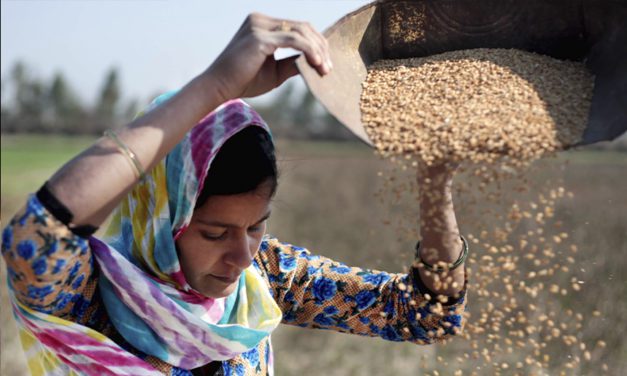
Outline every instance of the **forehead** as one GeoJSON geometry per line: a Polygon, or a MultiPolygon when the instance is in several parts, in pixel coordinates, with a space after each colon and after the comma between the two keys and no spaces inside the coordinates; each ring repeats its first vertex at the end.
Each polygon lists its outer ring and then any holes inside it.
{"type": "Polygon", "coordinates": [[[266,192],[256,191],[232,195],[218,195],[210,196],[203,205],[195,209],[191,222],[200,222],[208,224],[218,222],[239,227],[247,227],[256,223],[269,213],[270,208],[271,198],[266,192]]]}

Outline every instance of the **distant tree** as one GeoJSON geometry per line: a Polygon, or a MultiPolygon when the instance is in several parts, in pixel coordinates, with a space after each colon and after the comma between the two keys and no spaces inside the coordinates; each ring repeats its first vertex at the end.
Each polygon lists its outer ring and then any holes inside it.
{"type": "Polygon", "coordinates": [[[8,104],[6,100],[6,83],[3,79],[0,84],[1,90],[1,94],[0,94],[3,99],[0,103],[0,118],[1,130],[4,134],[4,132],[9,132],[13,133],[17,130],[13,127],[14,123],[14,119],[12,115],[13,115],[8,104]]]}
{"type": "Polygon", "coordinates": [[[15,126],[17,131],[39,131],[43,129],[43,116],[45,105],[45,89],[43,83],[30,77],[29,76],[24,62],[18,61],[11,70],[10,77],[15,90],[15,98],[14,102],[15,110],[15,126]]]}
{"type": "Polygon", "coordinates": [[[57,72],[54,77],[47,96],[48,100],[48,108],[50,112],[50,129],[55,132],[78,133],[84,133],[88,130],[85,117],[85,112],[73,91],[69,86],[65,78],[62,73],[57,72]]]}
{"type": "Polygon", "coordinates": [[[320,125],[316,120],[315,112],[316,100],[309,90],[305,90],[302,96],[300,103],[294,108],[293,120],[296,126],[301,127],[301,134],[307,134],[307,139],[321,132],[320,131],[320,125]]]}
{"type": "Polygon", "coordinates": [[[100,94],[94,115],[95,115],[95,131],[99,132],[105,129],[115,127],[118,122],[118,109],[120,97],[119,73],[116,67],[110,69],[105,78],[100,94]]]}
{"type": "Polygon", "coordinates": [[[270,126],[275,137],[289,137],[294,127],[292,118],[293,112],[293,99],[295,91],[293,83],[288,81],[277,90],[271,102],[263,104],[259,103],[254,104],[255,109],[270,126]]]}
{"type": "Polygon", "coordinates": [[[27,80],[27,69],[25,65],[22,61],[17,61],[14,65],[10,72],[10,78],[13,83],[16,87],[16,97],[18,94],[18,87],[26,85],[27,80]]]}
{"type": "Polygon", "coordinates": [[[137,99],[131,99],[126,105],[126,107],[123,113],[123,119],[121,119],[125,122],[128,122],[132,120],[138,115],[139,109],[139,103],[137,99]]]}
{"type": "Polygon", "coordinates": [[[104,129],[117,127],[122,121],[128,122],[137,115],[139,105],[138,101],[134,99],[122,104],[119,76],[117,68],[111,68],[105,75],[101,89],[95,105],[89,110],[85,108],[62,72],[56,72],[51,81],[45,82],[33,77],[25,63],[18,61],[12,68],[6,78],[2,80],[2,106],[1,110],[2,132],[37,132],[90,133],[101,133],[104,129]],[[9,97],[7,99],[7,86],[10,90],[9,97]]]}
{"type": "Polygon", "coordinates": [[[263,105],[256,104],[255,108],[270,125],[273,133],[276,137],[296,139],[320,139],[351,140],[356,138],[349,131],[323,108],[309,90],[297,90],[292,82],[288,82],[279,89],[271,102],[263,105]]]}
{"type": "Polygon", "coordinates": [[[273,108],[274,117],[276,122],[283,125],[287,122],[289,126],[293,125],[290,118],[291,112],[294,106],[293,102],[293,98],[296,92],[294,82],[287,82],[277,94],[274,101],[273,108]]]}
{"type": "Polygon", "coordinates": [[[294,120],[298,126],[306,130],[306,138],[311,139],[349,140],[355,137],[321,105],[310,91],[306,90],[303,95],[300,104],[294,109],[294,120]]]}

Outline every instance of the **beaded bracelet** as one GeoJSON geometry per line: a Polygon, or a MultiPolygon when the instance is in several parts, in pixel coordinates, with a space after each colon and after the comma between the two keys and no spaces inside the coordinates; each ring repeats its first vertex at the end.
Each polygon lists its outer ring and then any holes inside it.
{"type": "Polygon", "coordinates": [[[129,159],[136,172],[139,179],[142,180],[145,178],[145,172],[135,153],[125,144],[120,140],[116,133],[110,130],[104,131],[104,136],[108,137],[114,141],[119,151],[129,159]]]}
{"type": "Polygon", "coordinates": [[[439,274],[444,272],[453,270],[457,268],[464,263],[468,255],[469,248],[466,239],[460,235],[463,244],[462,251],[458,259],[453,263],[446,266],[435,265],[431,265],[422,260],[420,256],[420,241],[417,242],[416,249],[416,253],[415,257],[418,262],[423,265],[425,269],[439,274]]]}

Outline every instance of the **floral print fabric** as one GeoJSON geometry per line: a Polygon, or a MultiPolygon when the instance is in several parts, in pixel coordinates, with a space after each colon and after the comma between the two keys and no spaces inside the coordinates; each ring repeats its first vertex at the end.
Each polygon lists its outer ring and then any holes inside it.
{"type": "MultiPolygon", "coordinates": [[[[441,341],[459,332],[463,325],[465,294],[461,295],[454,304],[444,306],[434,300],[426,300],[411,274],[394,274],[348,266],[321,256],[313,255],[306,249],[283,243],[273,237],[265,237],[254,262],[283,314],[282,323],[310,328],[327,329],[361,335],[374,336],[393,341],[408,341],[419,344],[427,344],[441,341]]],[[[191,375],[190,371],[177,368],[132,349],[116,332],[110,322],[96,288],[98,271],[86,239],[74,235],[50,214],[33,195],[24,209],[17,214],[3,232],[2,253],[7,264],[9,285],[18,301],[33,310],[47,313],[85,325],[105,335],[166,375],[191,375]]],[[[271,372],[272,356],[270,342],[267,338],[255,348],[223,363],[221,372],[226,375],[265,375],[271,372]]]]}
{"type": "Polygon", "coordinates": [[[283,323],[309,328],[330,329],[347,333],[378,337],[393,341],[408,341],[420,344],[427,344],[439,341],[461,330],[464,305],[464,297],[460,297],[455,305],[443,306],[436,301],[427,301],[414,282],[411,274],[397,274],[351,267],[321,256],[313,255],[306,249],[279,242],[273,238],[266,238],[262,244],[256,260],[270,284],[271,290],[283,313],[283,323]]]}

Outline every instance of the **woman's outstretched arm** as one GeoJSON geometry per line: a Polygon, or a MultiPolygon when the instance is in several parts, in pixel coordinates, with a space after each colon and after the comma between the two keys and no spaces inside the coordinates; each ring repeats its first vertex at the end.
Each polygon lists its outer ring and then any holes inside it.
{"type": "Polygon", "coordinates": [[[446,303],[442,303],[434,296],[429,297],[417,275],[417,267],[411,266],[409,273],[392,273],[349,266],[337,261],[311,253],[306,249],[281,242],[268,236],[262,243],[259,251],[255,258],[255,264],[268,281],[274,298],[283,312],[283,323],[303,327],[329,329],[348,333],[379,337],[394,341],[407,341],[419,344],[430,344],[442,341],[461,332],[464,325],[465,290],[459,291],[456,297],[449,298],[446,303]]]}
{"type": "MultiPolygon", "coordinates": [[[[278,48],[285,47],[292,48],[302,52],[309,63],[322,75],[328,73],[331,67],[326,40],[307,23],[281,20],[258,14],[250,14],[226,48],[209,68],[193,79],[166,103],[136,120],[117,132],[119,139],[133,151],[144,170],[149,170],[169,152],[199,120],[222,103],[234,98],[256,96],[271,90],[297,73],[293,57],[276,61],[273,55],[278,48]]],[[[120,152],[112,139],[103,137],[56,172],[48,182],[48,187],[57,199],[73,213],[72,224],[99,226],[138,180],[135,169],[128,159],[120,152]]]]}
{"type": "MultiPolygon", "coordinates": [[[[418,174],[418,181],[420,192],[420,234],[422,239],[418,256],[421,260],[430,265],[438,265],[439,263],[452,264],[462,256],[463,245],[455,215],[452,196],[452,185],[454,169],[444,165],[420,168],[418,174]]],[[[457,294],[464,288],[465,276],[465,269],[463,264],[453,270],[435,273],[422,267],[419,268],[420,278],[428,289],[437,294],[449,297],[457,294]]]]}

